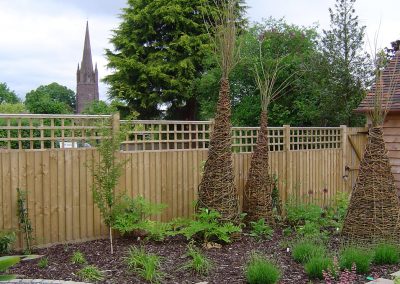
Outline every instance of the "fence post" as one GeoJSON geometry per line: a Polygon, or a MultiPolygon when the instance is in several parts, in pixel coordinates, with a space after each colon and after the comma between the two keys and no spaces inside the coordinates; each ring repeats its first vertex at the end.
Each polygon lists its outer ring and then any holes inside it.
{"type": "Polygon", "coordinates": [[[118,112],[111,114],[112,123],[111,121],[112,125],[111,126],[112,128],[112,134],[115,135],[119,132],[120,128],[120,113],[118,112]]]}
{"type": "Polygon", "coordinates": [[[292,164],[290,150],[290,125],[283,125],[284,131],[284,149],[286,165],[286,183],[285,190],[283,194],[282,202],[283,204],[287,202],[288,200],[288,195],[292,185],[292,164]]]}
{"type": "Polygon", "coordinates": [[[341,147],[343,152],[342,153],[342,188],[343,186],[342,191],[346,190],[348,177],[347,167],[348,157],[347,159],[348,143],[348,130],[346,125],[341,125],[342,137],[342,147],[341,147]]]}

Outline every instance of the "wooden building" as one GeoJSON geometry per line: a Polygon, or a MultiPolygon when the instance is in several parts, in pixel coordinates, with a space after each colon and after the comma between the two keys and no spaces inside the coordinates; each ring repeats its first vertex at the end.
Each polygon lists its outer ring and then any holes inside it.
{"type": "Polygon", "coordinates": [[[397,188],[400,189],[400,51],[397,51],[394,57],[390,61],[387,66],[382,72],[380,79],[371,89],[359,106],[355,111],[365,113],[367,116],[367,126],[371,126],[371,114],[377,102],[380,102],[383,107],[388,111],[383,125],[384,131],[384,138],[388,152],[397,188]]]}

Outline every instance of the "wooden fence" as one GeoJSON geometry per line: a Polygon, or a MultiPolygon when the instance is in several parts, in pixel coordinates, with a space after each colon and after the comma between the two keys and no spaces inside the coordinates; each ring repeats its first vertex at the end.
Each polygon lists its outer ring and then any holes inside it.
{"type": "MultiPolygon", "coordinates": [[[[16,187],[27,190],[28,208],[34,231],[36,244],[60,243],[95,238],[106,234],[106,229],[102,223],[99,212],[92,198],[91,187],[93,179],[86,165],[99,158],[95,148],[68,149],[64,147],[59,149],[18,150],[8,149],[0,149],[0,229],[18,229],[18,222],[16,214],[16,187]]],[[[338,191],[350,191],[357,175],[357,169],[366,139],[365,128],[293,128],[285,126],[270,129],[271,139],[275,139],[271,145],[270,164],[271,173],[277,178],[279,190],[283,203],[292,197],[322,205],[330,204],[338,191]]],[[[127,160],[120,182],[118,190],[132,196],[141,195],[155,203],[163,203],[168,206],[164,213],[157,218],[164,221],[170,220],[175,217],[189,217],[193,211],[193,202],[196,198],[198,185],[201,179],[202,166],[207,157],[207,148],[175,149],[134,151],[125,149],[119,153],[121,159],[127,160]]],[[[249,148],[254,146],[253,136],[258,132],[256,128],[247,128],[240,132],[241,138],[237,141],[234,156],[234,167],[237,187],[241,199],[251,159],[249,148]]],[[[176,127],[175,141],[167,143],[187,143],[177,141],[186,135],[176,127]]],[[[137,145],[150,145],[152,140],[147,138],[144,144],[139,139],[137,145]]],[[[152,145],[164,143],[158,138],[152,145]]],[[[189,143],[192,147],[200,145],[189,143]]]]}

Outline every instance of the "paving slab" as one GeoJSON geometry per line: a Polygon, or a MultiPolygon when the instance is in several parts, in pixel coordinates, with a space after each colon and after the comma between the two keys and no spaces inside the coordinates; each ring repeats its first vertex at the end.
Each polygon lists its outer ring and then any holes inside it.
{"type": "Polygon", "coordinates": [[[379,278],[372,281],[366,283],[368,284],[394,284],[394,281],[382,278],[379,278]]]}

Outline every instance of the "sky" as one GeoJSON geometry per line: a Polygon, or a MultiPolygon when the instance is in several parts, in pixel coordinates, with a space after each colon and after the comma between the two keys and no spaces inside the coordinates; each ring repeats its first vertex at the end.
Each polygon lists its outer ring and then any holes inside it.
{"type": "MultiPolygon", "coordinates": [[[[113,49],[109,41],[112,34],[112,30],[118,27],[120,20],[118,16],[126,5],[126,0],[0,0],[0,82],[4,82],[23,99],[26,93],[40,86],[56,82],[76,91],[76,73],[77,65],[82,59],[83,46],[86,21],[89,20],[89,26],[93,60],[98,66],[100,79],[111,72],[106,67],[107,62],[104,53],[106,48],[113,49]]],[[[334,7],[335,0],[288,0],[284,1],[270,0],[247,0],[248,10],[247,15],[251,22],[258,21],[269,17],[280,18],[284,17],[288,23],[304,26],[318,25],[320,29],[329,29],[329,7],[334,7]]],[[[400,19],[397,14],[400,9],[400,0],[358,0],[355,5],[356,13],[359,17],[360,23],[367,26],[366,51],[370,52],[374,45],[374,37],[378,34],[377,48],[382,48],[390,45],[390,42],[400,38],[400,19]]],[[[100,83],[100,99],[107,100],[107,84],[100,83]]]]}

